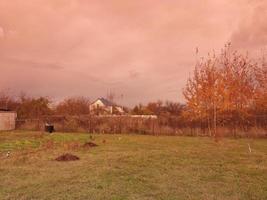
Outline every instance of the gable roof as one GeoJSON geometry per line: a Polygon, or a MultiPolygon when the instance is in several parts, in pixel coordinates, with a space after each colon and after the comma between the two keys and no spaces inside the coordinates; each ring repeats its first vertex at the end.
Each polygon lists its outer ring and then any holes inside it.
{"type": "Polygon", "coordinates": [[[112,102],[102,97],[103,98],[98,98],[97,100],[92,103],[93,105],[96,101],[100,100],[105,106],[115,106],[117,105],[112,102]]]}
{"type": "Polygon", "coordinates": [[[0,113],[16,113],[16,111],[13,111],[9,109],[6,109],[0,108],[0,113]]]}
{"type": "Polygon", "coordinates": [[[101,98],[98,100],[102,101],[103,104],[107,106],[114,106],[116,105],[112,102],[104,98],[101,98]]]}
{"type": "Polygon", "coordinates": [[[0,111],[6,111],[7,112],[12,110],[8,109],[0,108],[0,111]]]}

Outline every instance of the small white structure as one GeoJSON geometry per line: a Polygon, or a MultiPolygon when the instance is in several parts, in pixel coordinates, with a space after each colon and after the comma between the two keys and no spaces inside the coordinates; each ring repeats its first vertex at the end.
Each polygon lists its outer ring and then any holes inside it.
{"type": "Polygon", "coordinates": [[[90,111],[104,111],[109,114],[120,113],[120,114],[124,113],[124,111],[122,107],[117,105],[114,103],[104,98],[99,98],[91,104],[90,105],[89,107],[90,111]]]}
{"type": "Polygon", "coordinates": [[[149,119],[156,119],[159,117],[156,115],[130,115],[130,117],[134,118],[138,118],[149,119]]]}
{"type": "Polygon", "coordinates": [[[13,130],[15,129],[17,114],[16,112],[12,111],[11,111],[0,109],[0,131],[13,130]]]}

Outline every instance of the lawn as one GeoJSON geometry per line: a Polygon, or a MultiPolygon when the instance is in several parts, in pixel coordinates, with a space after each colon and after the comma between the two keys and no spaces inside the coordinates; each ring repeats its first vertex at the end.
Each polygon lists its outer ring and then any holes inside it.
{"type": "Polygon", "coordinates": [[[211,138],[199,137],[185,137],[130,135],[94,135],[79,133],[56,133],[44,135],[38,132],[16,132],[0,132],[0,199],[54,199],[105,199],[109,200],[138,199],[146,200],[153,199],[172,200],[176,199],[235,200],[267,199],[267,140],[261,139],[224,139],[217,144],[211,138]],[[81,158],[77,161],[62,162],[54,161],[57,156],[69,152],[81,158]],[[99,145],[93,148],[83,148],[81,144],[91,141],[99,145]],[[248,143],[251,148],[251,154],[248,147],[248,143]],[[10,155],[6,156],[9,150],[10,155]]]}

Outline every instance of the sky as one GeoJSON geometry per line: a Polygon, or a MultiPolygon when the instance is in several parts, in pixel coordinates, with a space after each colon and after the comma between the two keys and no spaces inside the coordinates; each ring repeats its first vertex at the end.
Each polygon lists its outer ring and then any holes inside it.
{"type": "Polygon", "coordinates": [[[85,96],[93,100],[98,97],[105,96],[109,92],[114,93],[118,103],[130,106],[139,103],[145,103],[158,100],[184,101],[182,91],[188,78],[192,72],[197,58],[195,52],[198,47],[200,57],[214,50],[219,51],[226,43],[231,42],[233,49],[248,51],[257,56],[267,47],[267,1],[263,0],[145,0],[29,0],[0,0],[0,90],[9,90],[15,93],[22,91],[34,96],[48,96],[56,100],[74,96],[85,96]]]}

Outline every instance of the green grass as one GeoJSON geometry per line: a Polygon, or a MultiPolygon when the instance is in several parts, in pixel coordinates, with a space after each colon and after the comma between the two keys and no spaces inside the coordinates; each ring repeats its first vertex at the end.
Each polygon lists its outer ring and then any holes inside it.
{"type": "Polygon", "coordinates": [[[128,135],[94,135],[94,142],[100,146],[89,149],[66,149],[63,145],[73,141],[82,144],[90,139],[89,134],[75,133],[71,134],[57,133],[36,137],[40,133],[32,132],[0,132],[0,199],[106,199],[112,199],[116,200],[125,199],[153,199],[172,200],[176,199],[233,200],[267,199],[267,140],[239,139],[224,139],[217,144],[209,138],[197,137],[179,137],[128,135]],[[80,157],[80,161],[62,162],[53,161],[55,158],[65,152],[70,152],[80,157]],[[42,144],[51,140],[55,142],[55,146],[51,149],[43,148],[42,144]],[[5,157],[6,151],[11,151],[10,157],[5,157]],[[251,145],[252,153],[248,149],[248,143],[251,145]],[[101,142],[106,139],[106,143],[101,142]]]}

